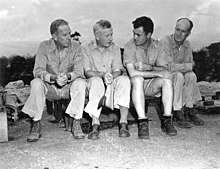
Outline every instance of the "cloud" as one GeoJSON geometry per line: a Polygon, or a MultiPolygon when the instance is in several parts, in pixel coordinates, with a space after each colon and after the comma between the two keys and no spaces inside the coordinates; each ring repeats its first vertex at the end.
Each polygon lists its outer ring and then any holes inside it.
{"type": "Polygon", "coordinates": [[[35,4],[39,5],[40,4],[40,0],[32,0],[32,3],[35,4]]]}
{"type": "Polygon", "coordinates": [[[63,0],[65,1],[56,0],[0,0],[1,5],[0,8],[0,42],[16,40],[17,42],[22,43],[22,41],[36,41],[38,42],[50,38],[49,27],[52,21],[58,18],[62,18],[68,21],[73,32],[76,31],[81,33],[83,41],[88,41],[94,38],[92,27],[99,19],[107,19],[112,23],[114,31],[114,39],[119,46],[123,46],[132,36],[132,21],[136,18],[144,15],[148,16],[153,20],[155,27],[153,38],[160,38],[167,34],[171,34],[174,30],[176,20],[180,17],[189,17],[193,20],[194,26],[192,33],[189,38],[192,43],[193,48],[198,48],[213,41],[219,41],[220,27],[220,17],[219,13],[220,7],[220,0],[166,0],[166,2],[163,0],[104,0],[63,0]]]}
{"type": "Polygon", "coordinates": [[[8,16],[9,11],[6,9],[4,9],[0,11],[0,18],[7,18],[8,16]]]}
{"type": "Polygon", "coordinates": [[[92,19],[87,18],[83,15],[82,15],[78,17],[76,17],[73,19],[74,21],[70,23],[71,25],[80,24],[84,25],[88,24],[92,22],[92,19]]]}
{"type": "Polygon", "coordinates": [[[192,12],[190,16],[188,17],[192,19],[193,18],[197,16],[197,15],[206,14],[208,13],[209,9],[209,7],[214,3],[218,1],[216,0],[208,0],[210,1],[206,1],[204,2],[200,5],[193,11],[192,12]]]}

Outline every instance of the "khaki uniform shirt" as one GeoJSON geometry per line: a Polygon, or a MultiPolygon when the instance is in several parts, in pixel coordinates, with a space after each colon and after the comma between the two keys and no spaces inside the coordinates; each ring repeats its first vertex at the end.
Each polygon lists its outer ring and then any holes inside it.
{"type": "Polygon", "coordinates": [[[190,44],[188,40],[185,40],[183,44],[182,44],[180,48],[176,45],[174,38],[174,35],[168,35],[161,39],[161,41],[167,53],[170,57],[170,59],[166,61],[170,62],[169,63],[169,66],[172,71],[175,71],[175,69],[179,69],[180,68],[173,65],[177,64],[192,63],[193,63],[193,59],[192,50],[190,46],[190,44]]]}
{"type": "Polygon", "coordinates": [[[94,71],[105,72],[109,71],[110,72],[111,72],[117,69],[119,70],[123,70],[124,68],[122,64],[120,48],[113,42],[112,45],[104,50],[100,49],[97,45],[95,41],[91,41],[90,43],[83,46],[84,65],[84,68],[89,68],[94,71]]]}
{"type": "Polygon", "coordinates": [[[72,41],[70,46],[69,47],[64,49],[62,56],[59,56],[57,48],[53,39],[52,39],[45,41],[41,42],[41,43],[38,49],[35,60],[35,64],[33,72],[35,78],[39,78],[46,82],[53,83],[50,80],[51,75],[57,75],[60,73],[70,73],[71,77],[71,81],[78,77],[84,77],[83,74],[83,58],[80,45],[76,42],[72,41]]]}
{"type": "Polygon", "coordinates": [[[141,63],[147,64],[153,66],[161,66],[166,67],[168,62],[167,61],[167,55],[163,48],[161,43],[157,40],[151,39],[151,43],[149,47],[146,50],[144,47],[140,46],[136,46],[133,39],[126,44],[125,45],[124,49],[123,62],[126,67],[127,62],[128,63],[143,62],[141,63]]]}

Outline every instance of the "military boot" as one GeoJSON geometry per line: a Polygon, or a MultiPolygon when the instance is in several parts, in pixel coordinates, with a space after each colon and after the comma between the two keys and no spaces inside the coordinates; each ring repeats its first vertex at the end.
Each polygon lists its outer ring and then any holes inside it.
{"type": "Polygon", "coordinates": [[[139,119],[138,122],[138,138],[143,139],[149,139],[149,132],[148,119],[139,119]]]}
{"type": "Polygon", "coordinates": [[[83,132],[82,132],[80,120],[76,119],[78,120],[74,120],[73,125],[72,132],[75,139],[84,139],[85,136],[83,132]]]}
{"type": "Polygon", "coordinates": [[[162,131],[166,133],[167,135],[171,136],[175,136],[177,135],[177,131],[174,127],[172,123],[172,116],[163,116],[161,120],[161,127],[162,131]]]}
{"type": "Polygon", "coordinates": [[[35,142],[39,140],[42,135],[41,134],[41,125],[40,120],[36,121],[32,121],[31,126],[31,130],[29,136],[27,137],[27,141],[30,142],[35,142]]]}
{"type": "Polygon", "coordinates": [[[100,125],[96,124],[95,123],[92,127],[92,131],[88,134],[88,139],[95,140],[99,139],[100,129],[100,125]]]}
{"type": "Polygon", "coordinates": [[[178,111],[174,111],[173,116],[173,120],[175,123],[177,127],[184,128],[189,128],[193,127],[193,124],[187,121],[186,120],[184,116],[184,112],[181,110],[176,110],[178,111]]]}
{"type": "Polygon", "coordinates": [[[184,109],[185,115],[186,120],[194,124],[195,125],[204,125],[205,123],[203,120],[199,119],[196,115],[196,110],[193,108],[189,108],[187,107],[184,109]]]}

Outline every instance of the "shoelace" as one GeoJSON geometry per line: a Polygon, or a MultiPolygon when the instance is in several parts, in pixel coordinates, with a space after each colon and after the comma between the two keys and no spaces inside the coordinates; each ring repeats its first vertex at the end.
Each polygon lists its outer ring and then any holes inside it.
{"type": "Polygon", "coordinates": [[[39,125],[35,123],[33,125],[32,132],[37,132],[39,129],[39,125]]]}
{"type": "Polygon", "coordinates": [[[178,112],[177,115],[177,119],[181,121],[185,121],[185,120],[184,116],[182,112],[178,112]]]}
{"type": "Polygon", "coordinates": [[[148,126],[147,122],[142,122],[139,126],[139,128],[145,129],[144,130],[148,128],[148,126]],[[142,127],[143,126],[145,127],[142,127]]]}
{"type": "Polygon", "coordinates": [[[80,124],[79,123],[75,123],[74,127],[76,130],[80,130],[80,124]]]}

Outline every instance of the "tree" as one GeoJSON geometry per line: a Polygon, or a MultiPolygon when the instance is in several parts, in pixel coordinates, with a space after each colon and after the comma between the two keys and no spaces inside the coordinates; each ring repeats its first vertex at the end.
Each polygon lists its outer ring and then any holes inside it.
{"type": "Polygon", "coordinates": [[[5,86],[6,80],[6,75],[5,77],[6,73],[5,75],[6,71],[6,68],[8,63],[8,59],[4,56],[2,57],[0,57],[0,86],[5,86]]]}

